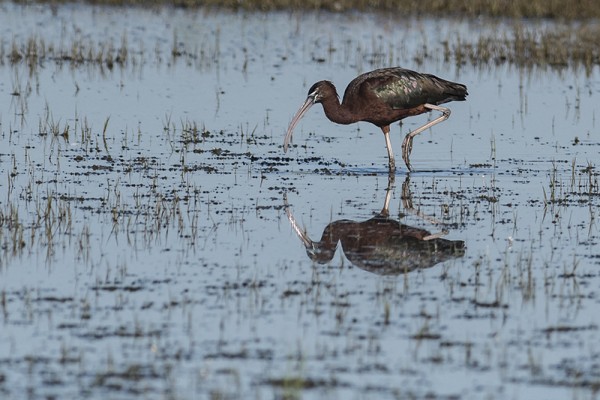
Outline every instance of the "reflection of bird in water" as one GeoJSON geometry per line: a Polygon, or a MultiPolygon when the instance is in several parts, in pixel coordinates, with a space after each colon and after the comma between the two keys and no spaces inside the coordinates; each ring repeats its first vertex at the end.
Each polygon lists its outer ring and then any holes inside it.
{"type": "Polygon", "coordinates": [[[339,124],[349,124],[361,121],[369,122],[381,128],[385,138],[390,171],[395,171],[395,162],[389,135],[391,123],[413,116],[434,110],[441,111],[442,115],[406,135],[402,145],[402,155],[407,168],[411,170],[409,157],[412,149],[413,137],[449,117],[450,109],[439,105],[452,101],[462,101],[466,99],[467,89],[465,85],[445,80],[429,74],[424,74],[401,68],[400,67],[379,69],[365,73],[352,80],[347,87],[341,105],[336,89],[330,81],[321,81],[314,84],[309,90],[307,99],[293,118],[288,128],[283,145],[285,153],[291,140],[293,131],[299,121],[312,105],[320,102],[328,119],[339,124]]]}
{"type": "Polygon", "coordinates": [[[390,218],[388,210],[391,192],[388,186],[384,207],[380,213],[367,221],[359,222],[344,219],[332,222],[326,226],[319,241],[312,241],[304,231],[300,229],[285,199],[286,212],[293,228],[303,243],[310,258],[319,263],[326,263],[333,259],[339,241],[346,257],[352,264],[367,271],[382,275],[393,275],[412,271],[421,268],[429,268],[440,262],[464,255],[464,242],[448,240],[441,238],[445,233],[432,234],[426,230],[403,224],[390,218]]]}

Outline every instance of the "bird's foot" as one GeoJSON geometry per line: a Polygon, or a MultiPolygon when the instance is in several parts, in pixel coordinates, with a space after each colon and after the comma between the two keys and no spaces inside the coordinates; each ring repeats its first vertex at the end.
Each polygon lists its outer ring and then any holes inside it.
{"type": "Polygon", "coordinates": [[[412,149],[413,144],[412,143],[413,139],[410,135],[406,135],[404,139],[402,145],[402,157],[405,163],[408,170],[412,172],[412,168],[410,162],[410,156],[412,149]]]}

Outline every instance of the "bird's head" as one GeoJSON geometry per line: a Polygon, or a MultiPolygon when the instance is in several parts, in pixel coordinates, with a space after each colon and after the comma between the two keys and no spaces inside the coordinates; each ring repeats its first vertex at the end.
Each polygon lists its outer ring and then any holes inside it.
{"type": "Polygon", "coordinates": [[[323,80],[325,81],[320,81],[316,83],[309,89],[308,93],[307,100],[312,99],[313,104],[320,103],[326,98],[333,96],[337,97],[337,93],[335,88],[332,82],[323,80]]]}
{"type": "Polygon", "coordinates": [[[336,97],[338,96],[334,85],[329,81],[319,81],[310,87],[306,100],[294,116],[288,128],[284,141],[284,151],[285,153],[291,140],[294,128],[307,111],[316,103],[321,103],[326,99],[332,96],[336,97]]]}

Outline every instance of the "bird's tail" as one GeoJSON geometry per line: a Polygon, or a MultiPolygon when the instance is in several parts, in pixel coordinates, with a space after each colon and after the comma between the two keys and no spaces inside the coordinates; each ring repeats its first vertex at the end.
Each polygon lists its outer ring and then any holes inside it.
{"type": "Polygon", "coordinates": [[[466,96],[468,95],[467,88],[465,85],[458,83],[448,81],[444,81],[443,84],[444,89],[443,90],[444,94],[448,97],[442,102],[458,101],[462,101],[466,100],[466,96]]]}

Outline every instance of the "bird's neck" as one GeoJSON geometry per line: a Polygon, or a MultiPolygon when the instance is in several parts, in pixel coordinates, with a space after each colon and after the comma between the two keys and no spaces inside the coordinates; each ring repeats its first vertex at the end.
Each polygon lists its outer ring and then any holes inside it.
{"type": "Polygon", "coordinates": [[[333,122],[340,124],[349,124],[357,122],[359,119],[356,115],[343,104],[340,104],[338,97],[334,96],[323,100],[322,103],[327,118],[333,122]]]}

